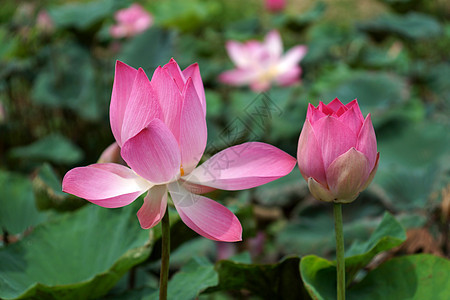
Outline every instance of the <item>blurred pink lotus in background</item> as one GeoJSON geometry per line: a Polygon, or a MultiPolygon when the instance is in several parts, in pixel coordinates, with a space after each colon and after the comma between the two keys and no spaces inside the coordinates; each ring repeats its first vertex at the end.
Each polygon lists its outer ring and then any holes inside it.
{"type": "Polygon", "coordinates": [[[329,202],[346,203],[354,201],[362,190],[368,186],[374,177],[377,169],[379,156],[375,134],[370,114],[364,119],[356,99],[345,105],[336,98],[327,105],[320,102],[317,108],[309,104],[307,115],[299,140],[297,157],[300,171],[304,178],[308,183],[309,190],[316,199],[329,202]]]}
{"type": "Polygon", "coordinates": [[[301,69],[299,65],[300,60],[307,54],[307,47],[302,45],[296,46],[292,48],[283,55],[283,47],[280,35],[275,29],[266,35],[264,42],[253,40],[242,43],[235,41],[228,41],[226,46],[229,56],[237,68],[223,73],[219,76],[219,80],[228,84],[237,86],[250,85],[251,89],[257,92],[265,91],[270,88],[272,81],[282,86],[288,86],[299,82],[301,73],[301,69]]]}
{"type": "Polygon", "coordinates": [[[284,10],[286,6],[286,0],[265,0],[265,6],[267,10],[273,13],[275,13],[280,12],[284,10]]]}
{"type": "MultiPolygon", "coordinates": [[[[133,202],[142,194],[148,192],[144,199],[144,203],[137,214],[142,228],[150,228],[159,223],[166,211],[169,193],[181,218],[186,225],[199,234],[210,239],[220,241],[241,241],[242,228],[236,216],[224,206],[206,197],[198,195],[215,189],[236,190],[252,188],[266,183],[288,174],[296,164],[296,159],[271,145],[255,142],[246,143],[228,148],[216,154],[201,165],[197,167],[205,149],[207,140],[206,113],[205,95],[198,65],[194,64],[182,71],[173,59],[169,63],[156,69],[150,82],[142,69],[137,70],[121,62],[117,62],[110,108],[110,116],[111,128],[122,157],[129,167],[113,163],[100,163],[72,169],[63,178],[63,191],[76,195],[100,206],[111,208],[124,206],[133,202]]],[[[114,146],[105,152],[114,154],[114,146]]]]}
{"type": "Polygon", "coordinates": [[[43,32],[48,33],[50,33],[54,31],[55,27],[54,23],[51,18],[47,11],[43,10],[40,10],[37,16],[36,20],[36,24],[37,28],[43,32]]]}
{"type": "Polygon", "coordinates": [[[129,37],[136,35],[144,31],[149,28],[153,24],[153,20],[152,16],[140,5],[135,3],[128,8],[117,11],[115,15],[115,19],[117,23],[110,28],[110,35],[116,38],[129,37]]]}

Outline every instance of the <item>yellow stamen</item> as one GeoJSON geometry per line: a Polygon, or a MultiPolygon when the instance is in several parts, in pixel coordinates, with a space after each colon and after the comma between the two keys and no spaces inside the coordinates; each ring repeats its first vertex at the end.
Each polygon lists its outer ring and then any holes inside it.
{"type": "Polygon", "coordinates": [[[184,176],[185,173],[183,168],[184,167],[180,166],[180,176],[184,176]]]}

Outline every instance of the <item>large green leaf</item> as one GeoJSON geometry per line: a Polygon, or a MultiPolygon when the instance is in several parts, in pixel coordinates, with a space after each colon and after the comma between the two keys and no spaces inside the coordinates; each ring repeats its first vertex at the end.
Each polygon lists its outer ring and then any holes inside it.
{"type": "Polygon", "coordinates": [[[385,213],[384,217],[369,239],[365,242],[355,241],[352,245],[346,252],[346,278],[348,283],[351,282],[358,271],[365,266],[379,253],[393,248],[403,243],[406,239],[406,234],[403,228],[390,213],[385,213]]]}
{"type": "Polygon", "coordinates": [[[73,27],[84,30],[95,24],[100,22],[118,9],[120,4],[125,1],[109,0],[99,0],[86,3],[69,3],[54,7],[49,9],[49,13],[56,26],[67,27],[73,27]]]}
{"type": "Polygon", "coordinates": [[[312,298],[316,300],[327,300],[336,299],[336,268],[334,263],[323,258],[313,255],[309,255],[302,258],[300,264],[300,272],[303,283],[306,289],[312,298]]]}
{"type": "Polygon", "coordinates": [[[216,270],[219,275],[219,282],[218,286],[209,289],[205,292],[213,292],[219,290],[238,290],[245,289],[265,299],[303,299],[304,291],[302,286],[298,269],[299,261],[299,257],[288,257],[275,264],[247,264],[227,260],[223,261],[219,261],[216,265],[216,270]]]}
{"type": "Polygon", "coordinates": [[[72,164],[81,160],[83,156],[81,149],[66,138],[58,134],[52,134],[29,145],[13,148],[11,151],[11,155],[18,158],[32,160],[50,161],[55,163],[66,164],[72,164]]]}
{"type": "Polygon", "coordinates": [[[44,299],[54,298],[61,299],[79,299],[94,298],[106,294],[108,290],[112,288],[125,272],[148,257],[150,252],[150,247],[148,243],[148,232],[141,229],[136,218],[136,204],[120,209],[106,209],[91,204],[74,213],[63,215],[58,219],[37,227],[33,233],[21,241],[0,250],[0,298],[5,299],[25,298],[44,299]]]}
{"type": "Polygon", "coordinates": [[[34,197],[31,183],[29,179],[18,174],[2,171],[0,171],[0,186],[1,190],[0,195],[0,230],[5,230],[10,234],[19,234],[23,232],[28,228],[38,224],[46,219],[45,215],[37,210],[34,197]]]}
{"type": "Polygon", "coordinates": [[[174,27],[182,31],[192,31],[201,27],[208,19],[212,15],[216,15],[216,12],[220,11],[220,4],[214,1],[203,1],[195,0],[187,2],[182,0],[175,0],[171,1],[156,1],[152,3],[151,11],[153,12],[157,23],[167,27],[174,27]]]}
{"type": "MultiPolygon", "coordinates": [[[[370,300],[427,299],[445,300],[450,298],[450,288],[448,284],[448,275],[450,271],[450,260],[426,254],[419,254],[394,258],[382,264],[374,270],[368,273],[364,279],[347,290],[347,299],[352,300],[365,299],[370,300]]],[[[322,300],[329,300],[336,299],[336,269],[335,264],[325,259],[311,255],[302,259],[300,266],[304,284],[313,299],[322,300]]]]}
{"type": "MultiPolygon", "coordinates": [[[[179,300],[183,300],[196,299],[203,290],[218,284],[218,275],[214,269],[214,265],[205,258],[194,257],[193,259],[184,266],[170,279],[168,286],[168,299],[179,300]]],[[[156,292],[147,299],[158,299],[158,292],[156,292]]]]}
{"type": "Polygon", "coordinates": [[[414,299],[419,300],[424,299],[443,300],[450,299],[450,287],[449,283],[450,265],[450,261],[447,259],[426,254],[419,254],[394,258],[384,263],[374,270],[370,272],[362,281],[350,289],[348,295],[348,300],[367,299],[389,300],[408,299],[414,299]]]}
{"type": "Polygon", "coordinates": [[[412,12],[404,15],[384,15],[375,20],[368,21],[360,25],[360,28],[371,33],[382,34],[387,34],[391,33],[396,34],[402,37],[414,40],[415,39],[424,39],[439,36],[443,31],[441,26],[437,20],[431,16],[419,13],[412,12]]]}
{"type": "MultiPolygon", "coordinates": [[[[357,242],[352,245],[347,252],[345,260],[346,270],[346,279],[348,284],[352,282],[356,273],[368,264],[376,255],[399,245],[407,238],[403,228],[390,214],[386,213],[382,221],[377,228],[366,242],[357,242]]],[[[336,262],[327,260],[314,255],[309,255],[302,258],[300,264],[300,268],[302,279],[307,290],[314,299],[331,299],[335,298],[336,292],[335,281],[336,283],[336,262]]]]}
{"type": "Polygon", "coordinates": [[[448,126],[425,121],[417,124],[412,124],[405,128],[391,133],[379,143],[380,159],[379,169],[375,178],[374,182],[381,186],[388,201],[392,208],[400,211],[402,210],[425,209],[431,193],[436,192],[441,188],[439,182],[443,174],[449,170],[450,166],[448,158],[448,151],[450,144],[450,136],[448,126]]]}
{"type": "MultiPolygon", "coordinates": [[[[331,205],[314,200],[309,203],[307,202],[300,203],[298,208],[299,214],[287,224],[280,231],[276,233],[276,242],[283,251],[283,253],[300,255],[315,254],[328,257],[332,257],[335,250],[335,243],[333,214],[331,205]]],[[[379,224],[383,213],[385,209],[380,201],[369,192],[365,192],[353,203],[344,207],[343,211],[344,225],[344,232],[346,245],[350,246],[353,241],[357,239],[362,240],[371,234],[379,224]]]]}
{"type": "MultiPolygon", "coordinates": [[[[448,283],[448,275],[450,271],[450,261],[447,259],[425,254],[400,257],[389,260],[367,274],[364,279],[347,290],[346,295],[346,299],[353,300],[363,299],[372,300],[425,299],[433,299],[442,300],[449,299],[450,295],[450,289],[448,283]]],[[[322,258],[315,256],[307,256],[302,259],[300,268],[305,286],[313,299],[322,300],[329,300],[336,299],[336,271],[335,264],[322,258]]]]}
{"type": "Polygon", "coordinates": [[[110,84],[109,79],[104,80],[100,75],[102,70],[96,63],[87,49],[72,41],[66,41],[65,43],[52,45],[42,50],[41,56],[46,59],[46,64],[40,71],[34,82],[31,94],[33,101],[37,104],[58,108],[70,108],[86,119],[94,119],[99,118],[106,109],[109,100],[110,88],[110,84]]]}

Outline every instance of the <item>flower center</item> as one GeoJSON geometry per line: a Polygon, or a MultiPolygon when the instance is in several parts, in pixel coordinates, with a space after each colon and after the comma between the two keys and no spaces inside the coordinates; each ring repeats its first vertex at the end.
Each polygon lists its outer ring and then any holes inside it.
{"type": "Polygon", "coordinates": [[[185,173],[183,168],[181,164],[180,169],[180,175],[181,177],[184,176],[185,173]]]}
{"type": "Polygon", "coordinates": [[[259,80],[264,82],[269,81],[269,82],[276,77],[278,73],[278,69],[276,65],[272,66],[267,70],[260,75],[259,80]]]}

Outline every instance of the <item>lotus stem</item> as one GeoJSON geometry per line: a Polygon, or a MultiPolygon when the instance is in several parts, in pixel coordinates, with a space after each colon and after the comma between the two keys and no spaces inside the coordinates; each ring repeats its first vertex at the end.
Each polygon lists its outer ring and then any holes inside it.
{"type": "Polygon", "coordinates": [[[159,300],[167,300],[167,295],[168,281],[169,271],[170,249],[170,228],[169,213],[169,209],[167,205],[166,211],[163,217],[161,222],[162,228],[162,237],[161,235],[162,240],[161,263],[160,279],[160,283],[159,300]]]}
{"type": "Polygon", "coordinates": [[[345,254],[344,245],[343,225],[342,216],[342,204],[338,203],[334,203],[334,215],[335,223],[336,245],[337,272],[337,300],[345,300],[345,261],[344,252],[345,254]]]}

